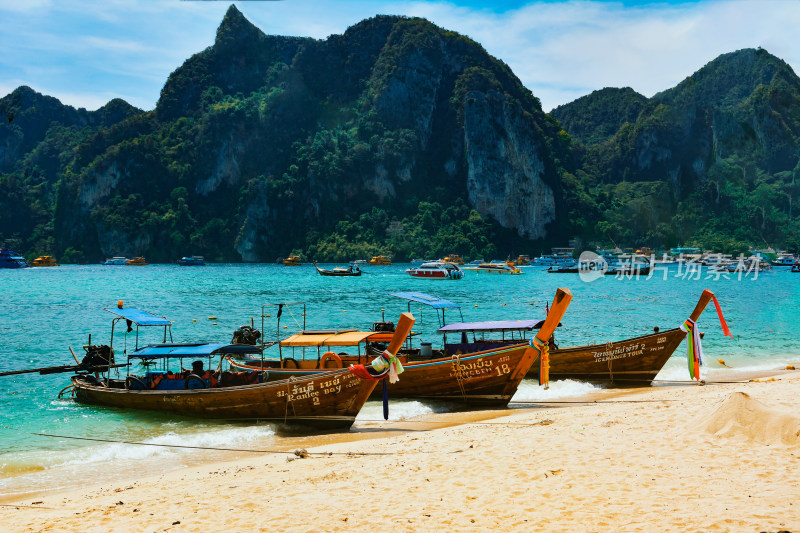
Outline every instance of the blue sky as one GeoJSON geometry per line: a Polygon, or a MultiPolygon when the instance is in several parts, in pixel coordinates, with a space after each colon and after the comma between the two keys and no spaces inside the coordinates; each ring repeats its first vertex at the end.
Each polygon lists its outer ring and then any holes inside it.
{"type": "Polygon", "coordinates": [[[410,2],[371,0],[195,1],[167,0],[0,0],[0,97],[24,84],[76,107],[97,108],[116,96],[146,110],[153,109],[166,79],[186,58],[213,44],[216,29],[230,3],[235,3],[247,18],[266,33],[324,38],[375,14],[399,14],[424,17],[438,25],[467,35],[484,45],[488,52],[505,61],[548,110],[603,87],[630,87],[647,96],[673,86],[718,55],[739,49],[760,46],[789,63],[797,73],[800,61],[797,33],[800,26],[800,0],[664,1],[660,2],[608,1],[528,1],[422,0],[410,2]]]}

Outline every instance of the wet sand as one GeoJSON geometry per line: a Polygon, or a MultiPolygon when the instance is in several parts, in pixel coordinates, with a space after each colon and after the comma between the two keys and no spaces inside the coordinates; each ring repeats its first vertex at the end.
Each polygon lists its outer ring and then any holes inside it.
{"type": "Polygon", "coordinates": [[[286,448],[306,448],[307,458],[286,454],[230,454],[222,461],[197,465],[154,476],[132,476],[124,481],[60,492],[47,492],[0,506],[4,531],[312,531],[428,531],[437,530],[562,531],[800,531],[800,373],[792,372],[748,382],[604,391],[595,403],[572,400],[515,404],[510,410],[439,414],[391,424],[369,422],[353,433],[286,438],[286,448]]]}

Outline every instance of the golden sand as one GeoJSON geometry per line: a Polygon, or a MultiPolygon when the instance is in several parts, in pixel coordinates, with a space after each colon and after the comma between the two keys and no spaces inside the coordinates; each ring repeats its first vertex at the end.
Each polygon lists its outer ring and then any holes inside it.
{"type": "Polygon", "coordinates": [[[565,404],[471,414],[435,415],[435,424],[388,424],[369,431],[304,441],[310,454],[306,459],[287,455],[245,455],[232,461],[191,467],[161,475],[62,493],[49,493],[13,503],[32,507],[0,507],[2,531],[490,531],[800,531],[800,410],[800,374],[790,373],[769,380],[700,386],[656,387],[627,392],[602,402],[565,404]],[[374,455],[350,455],[346,452],[366,452],[374,455]]]}

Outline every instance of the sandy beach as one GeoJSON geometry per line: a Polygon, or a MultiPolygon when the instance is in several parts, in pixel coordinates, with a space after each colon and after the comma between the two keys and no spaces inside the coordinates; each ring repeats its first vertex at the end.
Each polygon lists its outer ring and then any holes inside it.
{"type": "Polygon", "coordinates": [[[623,390],[596,403],[552,403],[472,415],[457,413],[427,416],[424,421],[379,425],[368,431],[321,439],[306,438],[308,458],[289,454],[242,454],[235,460],[186,468],[164,474],[61,493],[45,493],[34,498],[5,503],[0,512],[4,531],[435,531],[800,531],[800,419],[797,408],[800,395],[800,372],[745,382],[623,390]]]}

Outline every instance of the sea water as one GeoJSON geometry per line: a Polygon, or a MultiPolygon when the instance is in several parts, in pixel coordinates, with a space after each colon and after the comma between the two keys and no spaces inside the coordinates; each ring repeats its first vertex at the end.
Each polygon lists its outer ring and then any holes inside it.
{"type": "MultiPolygon", "coordinates": [[[[263,316],[265,337],[285,336],[301,329],[368,328],[379,319],[396,322],[401,312],[410,310],[416,317],[416,338],[442,344],[436,333],[441,318],[428,307],[390,296],[392,292],[419,291],[460,303],[461,310],[447,309],[445,322],[542,318],[558,287],[569,287],[575,295],[555,339],[562,346],[604,343],[676,327],[690,314],[704,288],[716,294],[734,338],[724,337],[712,303],[699,320],[707,362],[700,372],[705,379],[734,380],[739,373],[777,369],[800,362],[798,342],[800,331],[799,275],[782,269],[745,275],[683,272],[673,267],[634,279],[607,276],[588,283],[571,274],[550,274],[538,268],[523,268],[524,275],[483,275],[469,272],[463,280],[428,280],[409,277],[404,271],[408,265],[365,267],[361,277],[320,277],[311,265],[288,267],[266,264],[181,267],[175,265],[125,266],[68,266],[0,271],[0,372],[74,363],[69,346],[81,357],[90,333],[93,344],[109,344],[112,315],[102,309],[116,307],[118,301],[171,319],[174,342],[229,342],[236,327],[252,323],[260,329],[263,316]],[[285,307],[278,323],[275,302],[306,304],[285,307]]],[[[43,437],[39,433],[158,444],[232,448],[268,447],[279,439],[273,426],[182,418],[172,415],[81,405],[57,393],[69,385],[69,374],[0,376],[0,496],[11,497],[41,488],[71,487],[78,481],[112,479],[114,472],[185,464],[198,452],[166,447],[139,446],[43,437]]],[[[547,390],[526,379],[513,400],[543,401],[598,392],[594,385],[572,381],[553,382],[547,390]]],[[[454,409],[446,404],[408,400],[391,401],[392,421],[454,409]]],[[[656,379],[687,381],[685,343],[678,348],[656,379]]],[[[136,328],[130,334],[118,325],[113,344],[118,355],[136,347],[136,328]]],[[[368,402],[356,421],[354,431],[382,417],[381,402],[368,402]]],[[[161,342],[164,330],[141,328],[138,344],[161,342]]]]}

